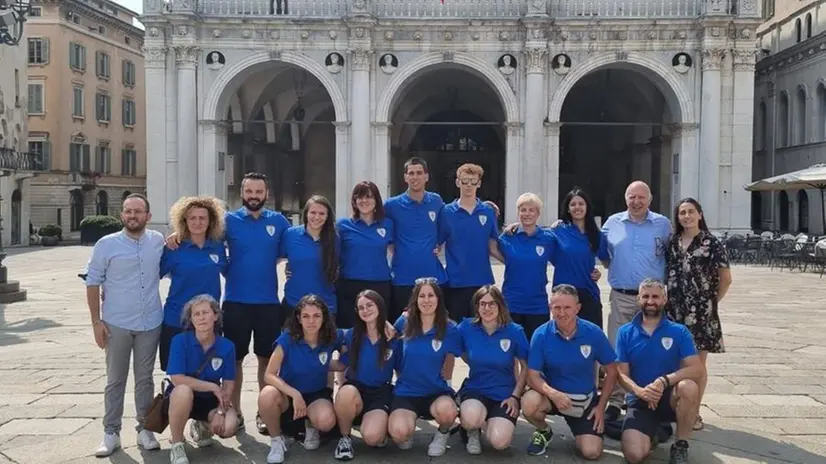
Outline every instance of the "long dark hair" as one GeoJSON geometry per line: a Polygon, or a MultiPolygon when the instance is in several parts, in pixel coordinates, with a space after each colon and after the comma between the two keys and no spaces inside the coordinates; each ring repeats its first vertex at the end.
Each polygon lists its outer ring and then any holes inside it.
{"type": "Polygon", "coordinates": [[[329,282],[333,284],[337,281],[339,266],[338,254],[336,248],[336,239],[337,233],[335,225],[335,214],[332,205],[326,197],[319,195],[313,195],[306,202],[302,212],[303,223],[307,225],[309,208],[313,204],[319,204],[323,206],[327,209],[327,217],[320,233],[320,237],[323,271],[329,282]]]}
{"type": "Polygon", "coordinates": [[[356,204],[358,199],[365,197],[371,197],[375,199],[374,217],[374,221],[378,222],[385,218],[385,213],[382,198],[379,190],[376,184],[370,181],[362,181],[355,185],[351,194],[351,206],[353,219],[360,219],[360,212],[356,204]]]}
{"type": "Polygon", "coordinates": [[[584,190],[578,187],[574,187],[564,198],[560,209],[561,219],[564,223],[573,224],[573,219],[569,209],[570,203],[574,197],[578,196],[582,198],[586,205],[586,209],[584,221],[585,231],[592,252],[597,253],[599,249],[601,239],[601,235],[594,216],[592,203],[590,198],[584,190]]]}
{"type": "MultiPolygon", "coordinates": [[[[386,361],[386,356],[390,343],[386,336],[384,328],[386,324],[386,305],[382,296],[378,292],[368,289],[359,293],[356,298],[356,306],[361,298],[366,298],[372,301],[378,307],[378,316],[376,320],[376,328],[379,339],[378,360],[378,367],[383,368],[386,361]]],[[[361,346],[364,338],[367,334],[367,328],[366,323],[359,317],[355,317],[352,332],[352,340],[349,353],[350,363],[349,367],[353,372],[357,372],[361,346]]],[[[357,305],[355,311],[358,313],[357,305]]],[[[340,310],[347,310],[345,307],[340,310]]]]}
{"type": "Polygon", "coordinates": [[[329,345],[335,342],[337,337],[336,328],[329,311],[327,304],[319,297],[313,294],[309,294],[301,298],[297,304],[292,314],[287,320],[284,327],[294,340],[299,341],[304,338],[304,331],[300,321],[302,310],[309,306],[315,306],[321,310],[323,317],[322,325],[319,331],[319,344],[324,345],[329,345]]]}
{"type": "Polygon", "coordinates": [[[418,305],[418,297],[424,286],[430,286],[433,290],[438,300],[438,304],[436,310],[434,324],[436,331],[435,339],[439,340],[443,340],[447,330],[448,318],[448,312],[444,300],[443,293],[438,284],[436,278],[421,278],[416,280],[408,305],[408,315],[404,330],[404,337],[408,340],[423,334],[422,326],[421,315],[418,305]]]}
{"type": "Polygon", "coordinates": [[[687,203],[693,205],[700,215],[698,226],[701,231],[709,232],[709,230],[704,216],[702,207],[698,201],[690,197],[686,197],[678,201],[674,209],[673,220],[674,235],[677,237],[683,232],[684,228],[679,221],[679,212],[680,206],[687,203]]]}

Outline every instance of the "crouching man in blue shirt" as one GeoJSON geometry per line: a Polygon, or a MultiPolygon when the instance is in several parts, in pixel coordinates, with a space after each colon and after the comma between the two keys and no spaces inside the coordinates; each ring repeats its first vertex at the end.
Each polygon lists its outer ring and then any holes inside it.
{"type": "Polygon", "coordinates": [[[619,380],[623,388],[629,392],[626,398],[627,408],[621,440],[623,456],[632,464],[645,460],[656,444],[653,440],[661,423],[677,422],[676,440],[670,451],[670,464],[688,463],[688,442],[699,407],[699,392],[698,381],[704,374],[705,368],[698,355],[691,334],[685,326],[671,322],[662,314],[667,298],[665,285],[657,279],[646,279],[639,286],[638,302],[642,310],[630,322],[618,330],[616,348],[619,363],[619,380]]]}

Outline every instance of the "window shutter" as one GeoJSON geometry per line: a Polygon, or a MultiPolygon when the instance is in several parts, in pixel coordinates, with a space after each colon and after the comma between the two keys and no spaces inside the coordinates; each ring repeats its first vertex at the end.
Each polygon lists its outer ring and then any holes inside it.
{"type": "Polygon", "coordinates": [[[95,57],[95,71],[98,76],[102,75],[101,58],[101,54],[100,52],[96,52],[95,57]]]}
{"type": "Polygon", "coordinates": [[[40,39],[42,50],[42,58],[43,64],[48,64],[49,60],[49,39],[45,38],[41,38],[43,39],[40,39]]]}
{"type": "Polygon", "coordinates": [[[80,147],[82,147],[83,156],[82,157],[82,169],[85,173],[91,171],[90,166],[90,147],[88,144],[84,144],[80,147]]]}
{"type": "Polygon", "coordinates": [[[103,170],[102,155],[102,151],[100,146],[96,146],[95,149],[95,171],[100,172],[104,171],[103,170]]]}
{"type": "Polygon", "coordinates": [[[70,42],[69,45],[69,62],[70,68],[75,67],[76,67],[76,61],[75,46],[74,42],[70,42]]]}
{"type": "Polygon", "coordinates": [[[86,70],[86,48],[82,46],[78,46],[80,47],[80,56],[81,54],[80,63],[80,69],[85,70],[86,70]]]}
{"type": "Polygon", "coordinates": [[[41,160],[42,164],[42,170],[51,170],[51,145],[50,141],[46,140],[47,141],[43,141],[42,148],[41,160]]]}
{"type": "Polygon", "coordinates": [[[127,79],[127,63],[124,59],[122,62],[122,82],[125,86],[126,85],[128,84],[127,79]]]}

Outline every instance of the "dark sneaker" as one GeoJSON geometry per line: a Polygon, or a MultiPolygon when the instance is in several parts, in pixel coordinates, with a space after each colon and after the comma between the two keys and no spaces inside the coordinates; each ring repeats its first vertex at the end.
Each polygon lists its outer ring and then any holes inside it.
{"type": "Polygon", "coordinates": [[[553,433],[550,428],[545,431],[535,430],[531,438],[531,441],[527,449],[528,455],[540,456],[545,454],[547,448],[553,437],[553,433]]]}
{"type": "Polygon", "coordinates": [[[621,413],[621,411],[619,407],[613,405],[609,405],[606,409],[604,420],[607,421],[613,422],[618,420],[621,413]]]}
{"type": "Polygon", "coordinates": [[[354,456],[351,439],[349,436],[342,436],[339,440],[336,448],[334,454],[334,458],[337,460],[351,460],[354,456]]]}
{"type": "Polygon", "coordinates": [[[268,435],[268,430],[266,425],[260,416],[260,414],[256,414],[256,426],[259,433],[263,435],[268,435]]]}
{"type": "Polygon", "coordinates": [[[683,440],[679,440],[671,446],[670,453],[669,464],[686,464],[689,462],[688,457],[688,445],[687,441],[683,440]]]}
{"type": "Polygon", "coordinates": [[[245,420],[243,415],[239,413],[238,417],[238,421],[237,432],[241,432],[241,431],[245,430],[245,420]]]}

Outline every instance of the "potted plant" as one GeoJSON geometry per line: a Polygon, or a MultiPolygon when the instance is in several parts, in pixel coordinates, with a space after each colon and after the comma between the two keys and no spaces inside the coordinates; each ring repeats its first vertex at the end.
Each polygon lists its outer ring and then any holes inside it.
{"type": "Polygon", "coordinates": [[[122,222],[119,217],[104,215],[97,215],[93,216],[88,216],[83,219],[80,224],[81,240],[81,244],[94,244],[101,238],[106,235],[120,231],[123,226],[122,222]]]}
{"type": "Polygon", "coordinates": [[[58,244],[59,238],[62,234],[62,229],[58,226],[53,224],[49,224],[44,226],[39,229],[38,234],[41,238],[41,244],[44,246],[54,246],[58,244]]]}

